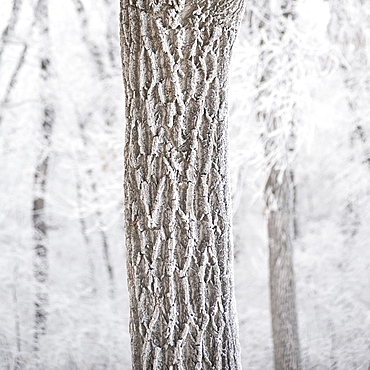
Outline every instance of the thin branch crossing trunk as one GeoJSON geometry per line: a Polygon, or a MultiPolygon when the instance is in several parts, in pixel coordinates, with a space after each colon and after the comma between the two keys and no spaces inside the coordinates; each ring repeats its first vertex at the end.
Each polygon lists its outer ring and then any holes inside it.
{"type": "Polygon", "coordinates": [[[152,2],[121,0],[121,38],[123,73],[126,97],[125,173],[124,178],[125,213],[128,282],[130,296],[131,316],[130,325],[133,369],[240,369],[238,336],[234,296],[232,263],[233,257],[230,234],[230,202],[228,173],[227,94],[229,59],[243,9],[243,0],[217,2],[167,1],[152,2]]]}

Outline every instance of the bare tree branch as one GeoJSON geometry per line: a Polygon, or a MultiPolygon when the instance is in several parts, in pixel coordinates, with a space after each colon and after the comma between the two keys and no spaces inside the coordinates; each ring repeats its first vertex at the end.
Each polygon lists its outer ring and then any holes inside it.
{"type": "Polygon", "coordinates": [[[6,45],[9,41],[15,29],[17,23],[19,19],[19,15],[22,3],[23,0],[14,0],[13,2],[13,6],[11,15],[8,24],[4,30],[1,37],[0,42],[0,68],[1,66],[1,62],[4,50],[6,45]]]}

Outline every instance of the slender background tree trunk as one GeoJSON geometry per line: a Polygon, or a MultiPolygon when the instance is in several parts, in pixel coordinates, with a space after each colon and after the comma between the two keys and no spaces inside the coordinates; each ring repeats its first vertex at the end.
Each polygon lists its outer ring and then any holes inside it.
{"type": "Polygon", "coordinates": [[[292,227],[293,193],[292,184],[287,171],[282,172],[272,168],[269,175],[265,190],[265,197],[268,210],[269,265],[270,273],[270,295],[274,349],[275,365],[276,370],[300,369],[300,352],[298,331],[295,286],[295,282],[293,264],[293,250],[292,243],[293,231],[292,227]]]}
{"type": "MultiPolygon", "coordinates": [[[[89,36],[89,20],[83,4],[80,0],[73,0],[80,21],[83,41],[88,50],[100,81],[102,84],[112,73],[112,69],[105,59],[111,62],[112,54],[110,41],[108,39],[107,42],[108,50],[102,50],[89,36]],[[104,58],[104,51],[108,56],[108,58],[104,58]]],[[[91,170],[88,173],[89,181],[96,205],[96,216],[99,233],[101,238],[103,259],[108,278],[109,286],[109,294],[110,298],[115,298],[115,281],[113,265],[111,257],[111,250],[108,236],[105,230],[101,208],[99,205],[98,179],[95,178],[91,170]]],[[[107,130],[108,130],[115,115],[113,104],[110,105],[105,102],[103,109],[103,119],[107,130]]],[[[78,122],[81,139],[85,149],[87,151],[90,143],[86,131],[88,128],[88,120],[80,120],[78,122]]],[[[109,5],[107,2],[106,4],[107,8],[109,5]]]]}
{"type": "Polygon", "coordinates": [[[1,36],[0,43],[0,68],[1,66],[2,58],[5,46],[9,43],[10,39],[13,35],[15,29],[19,19],[19,14],[21,10],[23,0],[13,0],[13,5],[11,15],[8,24],[3,31],[1,36]]]}
{"type": "Polygon", "coordinates": [[[265,143],[265,157],[267,165],[267,180],[264,191],[266,206],[269,253],[269,267],[270,297],[274,351],[275,370],[301,369],[301,362],[296,302],[295,283],[293,264],[293,247],[292,242],[296,233],[296,219],[295,214],[296,198],[294,182],[294,171],[292,167],[292,160],[295,149],[296,132],[295,134],[297,97],[295,93],[294,85],[296,78],[294,71],[295,67],[294,40],[292,36],[292,25],[295,18],[295,0],[266,0],[264,4],[262,13],[254,17],[258,24],[257,31],[260,36],[260,53],[259,64],[261,72],[258,76],[257,85],[259,92],[257,99],[257,105],[258,117],[263,126],[263,136],[265,143]]]}
{"type": "Polygon", "coordinates": [[[36,281],[35,314],[35,328],[34,337],[35,343],[34,345],[37,352],[40,348],[40,340],[42,336],[46,334],[47,324],[48,288],[48,258],[47,225],[45,213],[45,199],[47,182],[47,178],[51,144],[51,137],[55,114],[50,95],[51,62],[50,57],[48,8],[48,0],[40,0],[36,9],[36,18],[38,25],[40,34],[40,39],[42,42],[39,56],[41,83],[41,103],[43,107],[42,115],[41,134],[41,151],[37,161],[34,177],[33,223],[34,227],[35,243],[34,266],[34,273],[36,281]]]}
{"type": "Polygon", "coordinates": [[[232,261],[233,257],[230,236],[230,205],[228,172],[227,91],[229,60],[243,8],[243,1],[203,2],[196,4],[189,1],[152,3],[121,1],[121,40],[124,82],[126,91],[126,126],[124,167],[125,213],[128,281],[130,295],[132,359],[134,369],[240,369],[238,334],[234,301],[232,261]]]}

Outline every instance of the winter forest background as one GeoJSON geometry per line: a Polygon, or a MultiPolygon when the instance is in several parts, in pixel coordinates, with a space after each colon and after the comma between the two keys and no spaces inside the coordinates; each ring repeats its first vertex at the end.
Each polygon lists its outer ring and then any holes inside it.
{"type": "MultiPolygon", "coordinates": [[[[42,338],[38,356],[45,369],[130,369],[130,354],[122,202],[122,156],[124,125],[124,104],[118,29],[118,1],[106,0],[49,1],[46,37],[36,16],[40,0],[1,0],[0,8],[0,369],[35,369],[33,349],[34,305],[37,286],[34,276],[33,201],[42,188],[35,181],[35,172],[47,157],[48,169],[45,190],[45,217],[48,236],[49,295],[47,335],[42,338]],[[49,105],[52,128],[46,138],[42,122],[45,98],[49,105]],[[43,71],[38,60],[47,53],[49,62],[43,71]]],[[[296,18],[288,21],[283,37],[275,39],[258,29],[258,21],[265,17],[264,1],[250,0],[234,49],[230,77],[230,145],[235,255],[235,278],[243,368],[248,369],[273,369],[273,356],[268,281],[268,256],[265,205],[263,195],[266,173],[264,142],[273,134],[279,143],[294,132],[294,144],[287,158],[294,171],[295,213],[294,262],[303,369],[370,369],[370,211],[370,76],[369,72],[370,4],[367,0],[296,0],[296,18]],[[277,114],[282,123],[278,132],[266,133],[259,113],[277,114]],[[267,87],[261,83],[261,74],[265,67],[263,54],[273,58],[273,75],[267,87]]],[[[280,154],[278,144],[274,157],[280,154]]]]}

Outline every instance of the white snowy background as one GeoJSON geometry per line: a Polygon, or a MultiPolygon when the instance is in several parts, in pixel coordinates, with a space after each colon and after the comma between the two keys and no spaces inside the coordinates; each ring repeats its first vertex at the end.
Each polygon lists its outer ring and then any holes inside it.
{"type": "MultiPolygon", "coordinates": [[[[130,357],[124,238],[122,218],[122,159],[124,124],[124,104],[119,49],[118,20],[118,1],[100,0],[81,0],[85,8],[82,16],[76,10],[77,0],[50,0],[51,90],[56,113],[52,138],[46,202],[49,233],[50,295],[48,333],[43,340],[40,356],[46,370],[100,369],[130,369],[130,357]],[[114,273],[114,293],[112,297],[103,248],[102,234],[106,235],[114,273]],[[104,71],[99,70],[93,50],[98,51],[104,71]],[[81,122],[86,126],[81,134],[81,122]]],[[[294,30],[297,60],[294,84],[299,115],[296,123],[297,147],[294,163],[297,203],[297,236],[294,242],[299,330],[304,369],[365,370],[370,368],[370,81],[369,70],[370,12],[366,12],[366,1],[347,0],[340,2],[346,8],[342,26],[330,33],[331,11],[329,1],[300,0],[294,30]]],[[[40,42],[33,26],[36,0],[23,0],[16,27],[11,35],[0,40],[0,207],[0,369],[34,368],[32,351],[34,306],[32,215],[33,176],[41,141],[40,77],[38,57],[40,42]],[[22,67],[16,72],[25,44],[27,51],[22,67]]],[[[273,358],[268,283],[268,254],[263,195],[265,177],[261,126],[256,119],[256,95],[255,74],[258,67],[258,45],[244,22],[234,49],[230,78],[230,168],[232,183],[235,278],[243,368],[256,370],[273,369],[273,358]]],[[[0,0],[0,36],[4,32],[11,16],[13,1],[0,0]]],[[[257,6],[258,2],[250,0],[250,5],[257,6]]]]}

